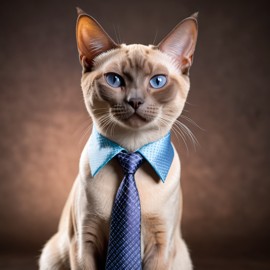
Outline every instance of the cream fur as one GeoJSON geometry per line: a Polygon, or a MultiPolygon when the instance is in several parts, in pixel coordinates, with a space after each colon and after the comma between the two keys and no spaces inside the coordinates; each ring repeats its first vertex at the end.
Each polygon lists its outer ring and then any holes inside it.
{"type": "MultiPolygon", "coordinates": [[[[75,182],[64,210],[61,219],[58,232],[45,246],[40,260],[40,270],[46,270],[71,269],[92,269],[96,269],[94,254],[94,249],[99,249],[103,241],[108,239],[109,229],[109,223],[114,197],[121,178],[117,169],[119,169],[118,164],[114,161],[109,164],[93,179],[91,176],[87,154],[87,143],[81,155],[79,174],[75,182]]],[[[156,269],[161,270],[165,269],[186,270],[192,269],[191,263],[185,243],[181,237],[180,224],[182,209],[182,199],[180,183],[180,161],[176,152],[167,180],[164,184],[152,177],[153,173],[147,164],[138,170],[136,174],[136,181],[140,196],[142,216],[142,258],[149,258],[143,269],[148,270],[156,269]],[[157,235],[160,230],[166,233],[157,235]],[[152,255],[152,252],[157,253],[152,255]]]]}
{"type": "MultiPolygon", "coordinates": [[[[134,45],[123,45],[103,53],[96,57],[92,72],[85,72],[82,77],[82,88],[86,107],[99,132],[118,143],[130,151],[134,151],[145,144],[157,140],[165,135],[170,129],[182,111],[189,91],[189,77],[182,74],[174,59],[152,46],[134,45]],[[135,93],[142,95],[145,101],[137,111],[148,121],[123,119],[131,110],[126,103],[122,107],[123,115],[119,116],[121,112],[112,104],[122,104],[124,99],[135,93]],[[136,78],[133,84],[126,85],[126,90],[120,89],[111,89],[106,83],[104,76],[107,72],[121,73],[123,65],[129,71],[132,78],[136,78]],[[161,72],[167,72],[169,84],[162,90],[157,91],[149,88],[147,83],[152,76],[161,72]]],[[[62,214],[58,231],[47,243],[44,248],[39,262],[40,270],[97,270],[104,269],[109,233],[109,225],[114,198],[123,175],[118,163],[115,159],[108,163],[96,176],[92,177],[87,154],[88,142],[81,155],[78,174],[62,214]]],[[[176,150],[174,159],[165,183],[160,180],[146,161],[137,171],[135,177],[141,201],[142,226],[142,252],[143,270],[192,270],[192,265],[186,245],[182,238],[180,228],[182,209],[182,195],[180,183],[180,161],[176,150]]],[[[85,60],[83,53],[80,53],[81,60],[85,60]]]]}

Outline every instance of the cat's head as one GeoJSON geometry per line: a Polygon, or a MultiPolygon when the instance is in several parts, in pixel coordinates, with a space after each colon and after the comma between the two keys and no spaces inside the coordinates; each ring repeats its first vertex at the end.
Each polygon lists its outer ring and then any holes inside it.
{"type": "Polygon", "coordinates": [[[171,128],[173,124],[182,112],[190,87],[188,74],[193,58],[198,32],[196,14],[187,18],[177,25],[157,46],[151,45],[147,46],[138,44],[127,45],[115,43],[95,20],[79,9],[76,35],[80,61],[83,68],[82,87],[85,103],[88,111],[99,132],[112,139],[131,149],[164,136],[171,128]],[[123,140],[135,140],[143,136],[145,141],[141,138],[130,147],[130,142],[124,143],[123,140]]]}

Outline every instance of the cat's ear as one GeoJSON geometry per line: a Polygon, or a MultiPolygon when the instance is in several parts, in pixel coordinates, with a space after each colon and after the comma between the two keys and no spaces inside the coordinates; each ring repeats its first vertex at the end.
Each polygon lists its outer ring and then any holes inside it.
{"type": "Polygon", "coordinates": [[[100,54],[107,51],[118,47],[118,46],[105,31],[95,19],[94,19],[79,8],[77,8],[78,18],[77,17],[76,33],[77,45],[79,53],[80,62],[84,70],[91,70],[93,63],[93,59],[100,54]]]}
{"type": "Polygon", "coordinates": [[[195,13],[178,24],[158,45],[158,48],[163,52],[167,54],[174,59],[181,69],[183,74],[188,74],[192,62],[196,44],[198,33],[198,25],[197,21],[198,13],[195,13]]]}

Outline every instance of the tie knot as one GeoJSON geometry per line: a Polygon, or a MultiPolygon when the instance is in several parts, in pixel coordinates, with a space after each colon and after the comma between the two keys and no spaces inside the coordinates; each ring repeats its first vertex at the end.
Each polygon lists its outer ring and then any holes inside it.
{"type": "Polygon", "coordinates": [[[143,161],[143,157],[138,153],[137,152],[129,153],[122,151],[117,156],[120,164],[123,169],[125,174],[135,174],[135,173],[142,163],[143,161]]]}

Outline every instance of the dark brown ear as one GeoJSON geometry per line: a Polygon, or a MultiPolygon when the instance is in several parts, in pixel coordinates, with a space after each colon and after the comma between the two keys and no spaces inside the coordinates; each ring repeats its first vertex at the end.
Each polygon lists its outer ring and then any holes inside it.
{"type": "Polygon", "coordinates": [[[173,58],[179,65],[181,69],[183,74],[188,74],[192,62],[196,44],[198,33],[198,26],[197,19],[198,13],[196,13],[181,22],[161,41],[158,46],[159,49],[173,58]]]}
{"type": "Polygon", "coordinates": [[[84,69],[89,71],[92,67],[94,58],[100,54],[104,52],[119,47],[110,37],[94,18],[92,18],[79,8],[77,8],[78,15],[76,29],[76,33],[77,45],[79,53],[80,62],[84,69]]]}

